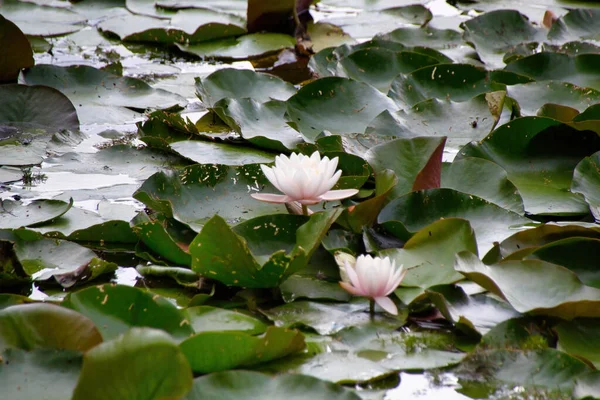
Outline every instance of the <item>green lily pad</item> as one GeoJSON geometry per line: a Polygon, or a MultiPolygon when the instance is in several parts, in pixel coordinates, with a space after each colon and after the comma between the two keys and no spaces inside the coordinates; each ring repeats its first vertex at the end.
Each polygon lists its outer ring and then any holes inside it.
{"type": "Polygon", "coordinates": [[[435,49],[446,49],[462,45],[463,41],[460,32],[449,29],[438,29],[426,26],[419,29],[409,28],[399,28],[387,33],[375,36],[375,40],[379,41],[383,40],[400,43],[407,46],[424,46],[435,49]]]}
{"type": "Polygon", "coordinates": [[[370,138],[374,140],[399,137],[410,138],[420,136],[444,136],[448,138],[446,148],[454,152],[469,142],[484,139],[496,125],[503,111],[505,92],[485,93],[463,102],[456,102],[449,100],[431,99],[420,102],[407,110],[401,110],[395,113],[383,112],[370,123],[361,142],[366,142],[370,138]]]}
{"type": "Polygon", "coordinates": [[[217,71],[202,79],[196,78],[196,90],[201,101],[211,108],[220,100],[225,98],[240,100],[246,98],[251,98],[261,103],[271,100],[278,100],[285,101],[296,92],[295,88],[290,84],[275,76],[262,73],[258,73],[250,70],[241,70],[229,68],[225,68],[217,71]]]}
{"type": "Polygon", "coordinates": [[[439,64],[438,60],[432,57],[417,52],[405,51],[400,51],[396,52],[382,48],[369,48],[352,52],[340,60],[339,64],[343,71],[345,76],[352,79],[370,84],[386,94],[389,90],[392,82],[397,75],[401,73],[405,74],[410,73],[417,69],[427,66],[439,64]]]}
{"type": "Polygon", "coordinates": [[[40,303],[14,305],[0,310],[0,348],[17,348],[29,351],[38,348],[48,348],[81,351],[87,351],[103,341],[99,331],[91,320],[78,313],[56,305],[40,303]]]}
{"type": "Polygon", "coordinates": [[[473,281],[494,293],[505,298],[519,313],[532,312],[538,314],[556,316],[567,319],[579,317],[600,317],[600,289],[590,287],[583,284],[579,279],[576,274],[558,265],[539,260],[505,261],[492,265],[485,265],[474,254],[467,252],[462,252],[457,255],[455,269],[473,281]],[[547,290],[551,287],[552,291],[547,290]]]}
{"type": "Polygon", "coordinates": [[[230,166],[243,166],[248,164],[261,163],[268,163],[274,161],[275,154],[260,150],[255,148],[243,146],[203,141],[178,141],[170,144],[170,148],[175,152],[188,159],[200,164],[218,164],[230,166]]]}
{"type": "Polygon", "coordinates": [[[185,240],[187,236],[191,236],[191,230],[177,225],[168,220],[164,220],[152,219],[144,213],[139,213],[131,222],[133,226],[133,230],[142,242],[155,253],[167,260],[179,265],[183,265],[187,266],[191,265],[191,256],[186,250],[189,242],[185,240]]]}
{"type": "Polygon", "coordinates": [[[299,133],[288,125],[284,117],[287,110],[286,102],[275,100],[261,103],[251,98],[237,99],[226,98],[216,103],[213,110],[219,117],[223,121],[243,138],[258,147],[270,150],[285,152],[295,149],[302,141],[299,133]]]}
{"type": "Polygon", "coordinates": [[[312,301],[298,301],[261,311],[278,326],[290,327],[309,327],[321,335],[332,335],[351,327],[375,325],[379,327],[390,329],[396,329],[405,324],[407,315],[405,314],[398,318],[389,317],[385,314],[379,313],[374,317],[369,316],[369,303],[363,299],[347,303],[323,303],[312,301]]]}
{"type": "Polygon", "coordinates": [[[467,382],[473,379],[467,371],[479,370],[487,373],[488,383],[501,389],[504,384],[524,387],[526,393],[528,388],[546,388],[555,392],[559,390],[568,393],[573,389],[575,379],[590,371],[589,367],[582,361],[554,349],[545,349],[535,351],[501,349],[497,350],[486,350],[474,354],[471,359],[467,358],[460,368],[467,374],[458,373],[461,382],[467,382]]]}
{"type": "Polygon", "coordinates": [[[142,399],[155,400],[170,398],[180,398],[191,389],[193,377],[187,361],[177,345],[169,335],[163,332],[151,329],[135,328],[112,340],[101,344],[85,354],[80,377],[73,394],[72,400],[115,400],[130,397],[142,399]],[[144,377],[142,382],[139,377],[144,377]]]}
{"type": "MultiPolygon", "coordinates": [[[[464,331],[468,334],[474,331],[481,335],[485,335],[496,327],[507,321],[520,315],[510,305],[487,294],[467,295],[460,287],[453,285],[441,285],[428,289],[425,293],[429,299],[449,321],[453,322],[459,330],[464,331]]],[[[485,345],[489,345],[489,342],[484,341],[485,345]]]]}
{"type": "Polygon", "coordinates": [[[497,245],[494,250],[497,250],[497,254],[488,254],[484,259],[487,264],[497,263],[504,258],[511,256],[513,253],[524,252],[525,256],[536,250],[539,247],[564,239],[575,237],[585,237],[589,238],[600,239],[600,229],[594,224],[589,224],[589,226],[580,226],[574,223],[572,224],[567,223],[562,225],[550,224],[546,224],[519,232],[512,235],[497,245]]]}
{"type": "Polygon", "coordinates": [[[154,89],[144,81],[134,78],[116,76],[104,71],[91,67],[82,65],[67,67],[63,67],[51,65],[37,65],[23,73],[23,81],[29,85],[44,85],[52,87],[62,92],[73,102],[82,123],[125,123],[129,118],[123,118],[121,114],[117,119],[111,118],[111,114],[115,109],[118,113],[129,111],[125,108],[143,110],[150,108],[166,108],[186,104],[185,99],[173,93],[158,89],[154,89]]]}
{"type": "Polygon", "coordinates": [[[558,348],[572,355],[589,361],[597,368],[600,364],[600,355],[598,343],[597,343],[600,332],[598,323],[599,319],[585,318],[578,318],[571,321],[566,321],[562,322],[555,327],[558,337],[558,348]]]}
{"type": "Polygon", "coordinates": [[[591,371],[587,373],[580,376],[576,379],[575,387],[573,393],[576,399],[581,399],[596,398],[600,397],[600,371],[591,371]]]}
{"type": "MultiPolygon", "coordinates": [[[[405,6],[397,6],[395,7],[390,7],[382,10],[364,11],[355,16],[349,17],[329,18],[324,21],[341,27],[345,32],[354,38],[370,38],[377,34],[387,32],[397,27],[399,24],[424,26],[432,19],[432,15],[428,8],[420,4],[412,4],[405,6]]],[[[344,7],[349,6],[344,3],[344,7]]]]}
{"type": "Polygon", "coordinates": [[[182,51],[199,57],[226,60],[241,60],[260,57],[280,50],[286,48],[293,47],[295,43],[294,37],[277,33],[255,33],[233,38],[228,38],[207,42],[188,45],[180,44],[176,43],[177,47],[182,51]]]}
{"type": "Polygon", "coordinates": [[[551,80],[567,82],[581,87],[585,87],[600,90],[600,69],[597,64],[600,62],[600,54],[584,54],[573,56],[558,53],[542,52],[511,62],[505,69],[508,71],[529,77],[538,81],[551,80]]]}
{"type": "Polygon", "coordinates": [[[56,219],[62,216],[72,207],[73,203],[72,199],[69,203],[58,200],[35,200],[25,206],[20,201],[4,200],[0,200],[0,204],[4,212],[0,213],[0,227],[3,229],[11,229],[42,224],[56,219]]]}
{"type": "Polygon", "coordinates": [[[351,383],[366,382],[394,374],[403,370],[423,370],[446,367],[457,364],[464,358],[464,354],[445,350],[443,345],[448,343],[448,339],[440,338],[436,333],[403,333],[395,331],[381,330],[371,326],[364,326],[343,331],[336,335],[331,343],[326,343],[331,350],[313,355],[309,354],[293,357],[267,365],[261,369],[273,372],[290,372],[308,375],[338,383],[351,383]]]}
{"type": "Polygon", "coordinates": [[[390,142],[379,144],[367,151],[365,158],[372,166],[376,174],[388,169],[393,171],[398,178],[398,183],[391,189],[390,198],[394,198],[418,189],[419,181],[423,179],[439,184],[440,179],[442,151],[445,143],[445,137],[417,137],[409,139],[397,139],[390,142]],[[437,167],[432,169],[433,164],[437,167]]]}
{"type": "Polygon", "coordinates": [[[210,218],[217,214],[231,223],[238,222],[258,216],[268,214],[272,214],[285,211],[282,206],[260,202],[250,197],[250,193],[257,191],[262,188],[275,190],[263,175],[257,164],[250,164],[236,168],[215,164],[189,166],[177,172],[158,172],[145,181],[139,189],[132,196],[151,208],[190,226],[194,230],[199,231],[210,218]]]}
{"type": "Polygon", "coordinates": [[[189,337],[193,332],[189,322],[185,317],[183,313],[167,300],[159,296],[129,286],[106,284],[80,290],[76,292],[69,293],[62,303],[65,307],[75,310],[91,319],[98,326],[104,340],[111,340],[133,327],[146,327],[164,330],[179,340],[189,337]]]}
{"type": "Polygon", "coordinates": [[[12,22],[0,15],[0,46],[6,56],[0,61],[0,83],[12,83],[16,82],[21,69],[25,68],[29,68],[34,65],[33,54],[31,47],[27,38],[19,28],[12,22]]]}
{"type": "MultiPolygon", "coordinates": [[[[594,259],[590,259],[589,255],[595,253],[600,246],[600,240],[591,238],[576,237],[572,237],[554,241],[534,249],[525,259],[532,259],[541,260],[563,266],[576,274],[583,284],[600,289],[600,272],[594,259]]],[[[510,259],[515,259],[515,253],[510,259]]]]}
{"type": "Polygon", "coordinates": [[[105,273],[112,273],[117,269],[117,265],[100,259],[92,250],[72,242],[53,239],[43,239],[35,241],[19,241],[14,245],[15,254],[25,273],[34,280],[41,281],[54,277],[58,283],[65,287],[70,287],[79,281],[90,279],[105,273]]]}
{"type": "Polygon", "coordinates": [[[250,366],[280,358],[303,350],[305,346],[304,337],[299,331],[276,327],[269,327],[263,337],[256,337],[242,332],[202,332],[191,337],[180,344],[180,348],[187,358],[193,371],[197,373],[207,373],[221,371],[238,367],[250,366]]]}
{"type": "Polygon", "coordinates": [[[78,31],[84,26],[80,24],[85,21],[85,17],[67,9],[52,7],[38,6],[29,2],[23,2],[16,0],[4,0],[2,6],[2,15],[20,28],[22,32],[28,35],[48,37],[59,36],[78,31]]]}
{"type": "Polygon", "coordinates": [[[566,106],[582,111],[600,101],[600,92],[594,89],[576,86],[570,83],[550,81],[544,82],[533,82],[508,86],[507,88],[508,96],[516,100],[519,107],[519,114],[523,116],[533,116],[538,114],[543,105],[550,103],[560,104],[566,106]]]}
{"type": "Polygon", "coordinates": [[[491,68],[498,68],[504,65],[502,59],[505,52],[522,43],[540,41],[545,39],[545,33],[542,29],[534,27],[529,21],[527,17],[515,10],[495,10],[480,15],[461,24],[461,26],[465,31],[465,40],[473,44],[482,60],[491,68]]]}
{"type": "Polygon", "coordinates": [[[246,34],[243,19],[230,14],[216,12],[206,9],[191,10],[179,11],[170,20],[160,19],[139,15],[126,15],[105,20],[97,26],[100,31],[110,36],[116,36],[123,41],[130,42],[143,42],[167,44],[178,43],[191,44],[246,34]]]}
{"type": "Polygon", "coordinates": [[[413,192],[393,200],[382,209],[377,221],[397,237],[404,240],[411,236],[410,232],[416,232],[440,218],[456,217],[466,219],[470,224],[475,232],[477,240],[479,253],[484,254],[492,247],[494,242],[500,241],[509,236],[514,232],[511,227],[528,223],[530,220],[478,197],[450,189],[431,189],[418,192],[413,192]]]}
{"type": "Polygon", "coordinates": [[[406,75],[399,75],[393,82],[388,95],[401,107],[411,107],[420,102],[432,98],[460,101],[466,101],[480,94],[504,89],[504,85],[491,81],[487,71],[469,64],[440,64],[422,68],[406,75]]]}
{"type": "Polygon", "coordinates": [[[599,150],[600,144],[597,135],[578,131],[550,118],[524,117],[512,121],[498,128],[482,142],[469,144],[460,151],[458,157],[477,157],[487,159],[496,163],[506,170],[508,177],[518,189],[523,199],[525,210],[532,214],[569,215],[588,214],[588,205],[579,196],[569,192],[575,167],[582,158],[599,150]],[[529,135],[522,135],[525,130],[529,135]],[[564,148],[570,149],[567,153],[564,148]]]}
{"type": "Polygon", "coordinates": [[[208,375],[196,379],[191,391],[183,400],[222,400],[239,399],[239,400],[260,398],[266,400],[276,400],[284,398],[310,398],[314,400],[360,400],[359,396],[340,386],[312,377],[301,375],[278,375],[273,377],[256,372],[246,371],[228,371],[208,375]]]}
{"type": "Polygon", "coordinates": [[[231,229],[223,219],[217,215],[207,222],[202,230],[190,245],[190,252],[192,256],[192,269],[201,274],[210,277],[228,285],[257,288],[265,288],[277,286],[288,277],[307,265],[310,257],[320,243],[321,239],[342,211],[340,209],[328,212],[315,213],[306,223],[306,217],[291,215],[272,215],[255,218],[242,223],[231,229]]]}
{"type": "Polygon", "coordinates": [[[351,295],[339,286],[338,282],[331,282],[307,276],[293,275],[280,285],[281,294],[283,299],[286,303],[294,301],[301,298],[333,300],[338,301],[350,301],[351,295]]]}
{"type": "Polygon", "coordinates": [[[252,335],[263,334],[267,329],[267,325],[260,320],[240,312],[208,306],[197,306],[184,309],[193,329],[196,333],[205,332],[221,332],[225,331],[242,332],[252,335]]]}
{"type": "Polygon", "coordinates": [[[379,252],[380,256],[386,256],[395,261],[397,266],[403,265],[408,271],[401,284],[404,287],[420,287],[425,289],[436,285],[453,283],[463,279],[462,275],[454,271],[454,259],[457,252],[465,250],[477,253],[477,244],[474,231],[468,221],[457,218],[446,218],[428,225],[413,235],[405,244],[402,249],[389,249],[379,252]]]}
{"type": "Polygon", "coordinates": [[[565,15],[560,18],[553,24],[548,34],[548,39],[554,41],[565,42],[573,40],[597,39],[600,32],[600,25],[598,22],[598,16],[600,16],[600,10],[588,8],[586,9],[572,9],[565,15]]]}
{"type": "Polygon", "coordinates": [[[522,215],[524,212],[523,200],[516,187],[509,179],[505,170],[496,163],[480,158],[466,157],[452,162],[447,169],[443,170],[442,177],[441,187],[453,189],[465,193],[472,194],[506,209],[522,215]]]}
{"type": "Polygon", "coordinates": [[[358,82],[343,78],[333,77],[327,77],[311,82],[303,87],[287,101],[289,121],[290,125],[301,132],[307,141],[314,142],[324,129],[334,134],[363,133],[370,121],[384,110],[394,111],[398,109],[390,99],[368,84],[358,82]]]}
{"type": "Polygon", "coordinates": [[[0,365],[0,384],[3,389],[3,395],[13,400],[29,400],[34,398],[48,400],[61,400],[70,399],[77,382],[82,362],[82,356],[80,352],[51,349],[37,349],[29,351],[13,348],[3,350],[0,354],[3,361],[0,365]],[[36,384],[30,384],[33,376],[36,384]]]}
{"type": "Polygon", "coordinates": [[[600,163],[600,152],[597,152],[592,155],[581,160],[574,170],[573,179],[571,187],[571,191],[574,193],[581,193],[584,197],[589,206],[592,213],[596,219],[600,219],[600,193],[598,190],[600,183],[600,169],[598,164],[600,163]]]}

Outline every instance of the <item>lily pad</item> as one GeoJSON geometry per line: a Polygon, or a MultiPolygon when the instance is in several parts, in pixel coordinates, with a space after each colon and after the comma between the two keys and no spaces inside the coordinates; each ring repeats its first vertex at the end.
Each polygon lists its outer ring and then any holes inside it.
{"type": "Polygon", "coordinates": [[[71,398],[73,391],[78,379],[82,362],[81,352],[50,349],[37,349],[29,351],[13,348],[3,350],[0,354],[3,361],[0,365],[0,385],[2,385],[4,395],[13,400],[29,400],[33,398],[48,400],[62,400],[71,398]],[[35,385],[31,384],[31,378],[35,376],[35,385]]]}
{"type": "Polygon", "coordinates": [[[598,16],[600,16],[600,10],[588,8],[586,9],[573,9],[553,23],[548,35],[548,39],[555,41],[566,42],[572,40],[596,39],[600,33],[600,25],[598,22],[598,16]]]}
{"type": "Polygon", "coordinates": [[[427,26],[419,29],[409,28],[399,28],[387,33],[378,35],[374,38],[377,40],[385,40],[400,43],[407,46],[424,46],[440,50],[459,46],[463,44],[461,34],[457,31],[449,29],[438,29],[427,26]]]}
{"type": "Polygon", "coordinates": [[[248,164],[261,163],[268,163],[274,161],[275,154],[250,147],[220,143],[216,143],[205,141],[180,141],[171,144],[170,147],[173,151],[188,159],[200,164],[218,164],[230,166],[243,166],[248,164]]]}
{"type": "Polygon", "coordinates": [[[257,164],[249,164],[239,167],[231,167],[215,164],[189,166],[178,172],[158,172],[145,181],[139,189],[132,196],[153,209],[188,225],[198,232],[211,217],[217,214],[231,223],[238,222],[261,215],[272,214],[285,211],[283,207],[258,201],[250,197],[250,193],[255,192],[263,188],[272,188],[257,164]]]}
{"type": "Polygon", "coordinates": [[[73,393],[73,400],[89,399],[94,400],[115,400],[130,396],[141,399],[156,400],[168,398],[179,398],[189,391],[193,382],[193,376],[186,359],[173,339],[167,333],[156,330],[144,328],[135,328],[112,340],[105,342],[86,353],[84,359],[80,377],[73,393]],[[144,377],[143,382],[139,381],[139,377],[144,377]]]}
{"type": "Polygon", "coordinates": [[[519,214],[524,214],[523,200],[516,187],[509,179],[505,170],[496,163],[480,158],[466,157],[452,162],[447,169],[443,170],[442,177],[441,187],[453,189],[465,193],[469,193],[491,202],[501,207],[519,214]]]}
{"type": "Polygon", "coordinates": [[[192,269],[201,274],[218,280],[227,285],[231,285],[256,288],[265,288],[277,286],[288,277],[307,265],[310,257],[320,243],[321,239],[342,211],[340,209],[328,212],[315,213],[306,223],[305,217],[290,215],[274,215],[255,218],[239,224],[232,230],[220,216],[215,216],[208,221],[189,247],[192,258],[192,269]]]}
{"type": "Polygon", "coordinates": [[[92,279],[104,273],[112,273],[117,269],[117,265],[98,258],[92,250],[72,242],[53,239],[44,239],[35,241],[20,241],[15,244],[15,254],[25,273],[33,279],[41,281],[54,277],[63,287],[69,287],[82,280],[92,279]]]}
{"type": "Polygon", "coordinates": [[[390,193],[390,198],[394,198],[414,190],[420,190],[419,181],[423,179],[436,183],[439,188],[442,153],[446,137],[417,137],[410,139],[398,139],[372,147],[365,155],[365,159],[371,164],[376,174],[388,169],[394,171],[399,180],[390,193]]]}
{"type": "Polygon", "coordinates": [[[103,341],[99,331],[90,319],[74,311],[56,305],[40,303],[14,305],[0,310],[0,348],[17,348],[29,351],[38,348],[45,348],[83,351],[87,351],[103,341]]]}
{"type": "Polygon", "coordinates": [[[284,152],[295,149],[302,140],[299,133],[287,124],[284,117],[287,110],[285,102],[274,100],[262,103],[251,98],[239,99],[232,99],[226,98],[216,103],[213,110],[226,124],[255,146],[266,149],[284,152]]]}
{"type": "Polygon", "coordinates": [[[53,7],[38,6],[29,2],[23,2],[16,0],[4,0],[2,6],[2,15],[20,28],[23,33],[33,36],[51,37],[63,35],[77,31],[83,28],[84,17],[70,10],[53,7]]]}
{"type": "Polygon", "coordinates": [[[21,69],[25,68],[29,68],[34,65],[33,54],[31,47],[27,38],[19,28],[12,22],[0,15],[0,46],[6,56],[0,61],[0,83],[12,83],[16,82],[21,69]]]}
{"type": "Polygon", "coordinates": [[[578,196],[569,191],[575,166],[584,157],[598,151],[600,144],[597,135],[590,132],[580,132],[553,119],[533,117],[524,117],[512,121],[498,128],[482,142],[469,144],[460,151],[458,157],[477,157],[487,159],[496,163],[506,170],[508,177],[518,189],[523,199],[525,210],[532,214],[569,215],[585,214],[589,212],[587,204],[578,196]],[[529,135],[522,135],[525,130],[529,135]],[[566,153],[565,148],[570,149],[566,153]]]}
{"type": "Polygon", "coordinates": [[[260,320],[240,312],[229,310],[208,306],[196,306],[185,309],[185,312],[193,328],[196,333],[205,332],[231,331],[238,332],[243,332],[252,335],[263,334],[267,329],[267,325],[260,320]]]}
{"type": "Polygon", "coordinates": [[[186,45],[176,43],[177,47],[182,51],[203,58],[211,58],[225,60],[241,60],[260,57],[280,50],[286,48],[293,47],[295,43],[294,38],[287,35],[275,33],[255,33],[233,38],[223,39],[209,42],[186,45]]]}
{"type": "Polygon", "coordinates": [[[586,318],[580,318],[566,322],[562,322],[555,327],[559,340],[558,347],[561,350],[573,355],[589,361],[597,368],[600,364],[600,354],[597,342],[599,335],[599,330],[598,319],[586,318]]]}
{"type": "Polygon", "coordinates": [[[571,83],[577,86],[590,88],[600,90],[600,68],[597,67],[600,60],[600,54],[584,54],[573,56],[558,53],[542,52],[512,62],[504,69],[518,74],[527,76],[538,81],[550,80],[561,81],[571,83]]]}
{"type": "Polygon", "coordinates": [[[246,371],[230,371],[226,372],[215,373],[196,379],[191,391],[183,400],[211,400],[254,399],[259,398],[267,400],[276,400],[284,398],[310,398],[314,400],[360,400],[359,396],[340,386],[312,377],[300,375],[280,375],[273,377],[256,372],[246,371]]]}
{"type": "Polygon", "coordinates": [[[545,33],[542,29],[534,27],[528,20],[526,16],[515,10],[495,10],[480,15],[461,24],[461,26],[465,31],[465,40],[472,43],[475,47],[483,61],[491,68],[498,68],[504,65],[502,59],[505,52],[522,43],[540,41],[545,40],[545,33]]]}
{"type": "Polygon", "coordinates": [[[299,331],[276,327],[269,327],[263,337],[256,337],[245,333],[235,332],[204,332],[196,334],[180,344],[180,348],[187,358],[193,371],[197,373],[207,373],[221,371],[238,367],[250,366],[280,358],[303,350],[305,346],[304,337],[299,331]]]}
{"type": "Polygon", "coordinates": [[[227,68],[223,68],[201,79],[196,78],[196,90],[201,101],[211,108],[220,100],[225,98],[234,99],[238,99],[251,98],[261,103],[271,100],[278,100],[285,101],[296,92],[295,88],[290,84],[275,76],[262,73],[258,73],[250,70],[242,70],[227,68]]]}
{"type": "Polygon", "coordinates": [[[142,110],[150,108],[167,108],[179,105],[185,105],[187,101],[178,95],[159,89],[154,89],[144,81],[134,78],[116,76],[104,71],[91,67],[82,65],[67,67],[63,67],[52,65],[37,65],[23,73],[23,81],[29,85],[44,85],[52,87],[60,91],[68,97],[76,107],[80,120],[84,123],[123,123],[127,120],[119,114],[116,120],[111,117],[111,113],[115,110],[119,113],[127,111],[123,108],[142,110]]]}
{"type": "Polygon", "coordinates": [[[386,205],[379,215],[378,222],[397,237],[406,240],[414,232],[418,231],[440,218],[458,217],[468,220],[474,231],[477,239],[479,253],[484,254],[492,247],[494,242],[500,241],[509,236],[515,231],[510,227],[528,223],[530,220],[478,197],[450,189],[431,189],[418,192],[413,192],[398,198],[386,205]]]}
{"type": "Polygon", "coordinates": [[[293,275],[280,285],[281,294],[284,302],[291,302],[301,298],[316,299],[322,299],[340,301],[350,301],[351,295],[339,286],[338,282],[331,282],[307,276],[293,275]]]}
{"type": "Polygon", "coordinates": [[[193,333],[192,328],[182,312],[167,300],[157,295],[132,287],[121,285],[106,284],[69,293],[62,303],[65,307],[75,310],[91,319],[98,326],[104,340],[111,340],[133,327],[144,327],[161,329],[169,333],[175,338],[182,340],[193,333]]]}
{"type": "Polygon", "coordinates": [[[504,85],[491,81],[488,72],[484,69],[467,64],[440,64],[422,68],[406,75],[399,75],[393,82],[388,94],[400,107],[409,108],[422,101],[432,98],[460,101],[466,101],[480,94],[504,89],[504,85]]]}
{"type": "Polygon", "coordinates": [[[64,215],[73,206],[73,201],[65,202],[58,200],[36,200],[24,206],[20,201],[4,200],[0,200],[1,207],[3,212],[0,215],[0,227],[4,229],[18,228],[28,226],[33,226],[52,221],[64,215]]]}
{"type": "Polygon", "coordinates": [[[597,152],[592,155],[581,160],[574,170],[573,181],[572,180],[571,191],[574,193],[581,193],[590,207],[592,213],[596,219],[600,219],[600,193],[598,190],[600,183],[600,169],[599,165],[600,161],[600,152],[597,152]]]}
{"type": "Polygon", "coordinates": [[[160,19],[138,15],[126,15],[105,20],[98,25],[98,29],[105,34],[117,36],[123,41],[132,42],[145,42],[167,44],[176,43],[191,44],[234,36],[238,36],[246,33],[243,19],[229,14],[216,12],[206,9],[197,9],[180,11],[172,16],[170,20],[160,19]]]}
{"type": "Polygon", "coordinates": [[[370,121],[384,110],[394,111],[398,109],[390,99],[368,84],[358,82],[343,78],[329,77],[316,80],[306,85],[287,101],[289,120],[290,125],[301,132],[305,139],[313,143],[325,129],[334,134],[363,133],[370,121]]]}
{"type": "Polygon", "coordinates": [[[525,116],[534,116],[538,114],[543,105],[550,103],[559,104],[573,108],[577,110],[582,111],[600,101],[600,91],[594,89],[576,86],[570,83],[553,81],[543,81],[541,82],[533,82],[513,85],[506,88],[508,96],[516,100],[518,104],[518,115],[525,116]]]}
{"type": "Polygon", "coordinates": [[[424,289],[437,285],[453,283],[463,279],[462,275],[454,271],[454,259],[457,252],[465,250],[477,253],[477,244],[474,231],[466,220],[455,218],[447,218],[435,222],[427,226],[416,233],[406,242],[402,249],[388,249],[380,252],[380,256],[386,256],[395,261],[397,266],[402,265],[408,270],[401,284],[404,287],[420,287],[424,289]]]}
{"type": "Polygon", "coordinates": [[[191,234],[190,229],[185,227],[179,226],[168,220],[163,220],[153,219],[143,213],[139,213],[131,222],[133,226],[133,230],[142,242],[155,253],[167,260],[179,265],[183,265],[187,266],[191,265],[191,255],[186,251],[189,242],[185,241],[185,237],[191,234]]]}
{"type": "Polygon", "coordinates": [[[351,327],[374,325],[381,328],[396,329],[406,323],[406,315],[396,318],[389,317],[382,313],[373,317],[368,313],[369,306],[367,301],[359,300],[349,303],[323,303],[312,301],[298,301],[261,311],[278,326],[290,327],[309,327],[321,335],[332,335],[351,327]]]}
{"type": "Polygon", "coordinates": [[[600,317],[600,289],[590,287],[583,284],[579,279],[576,274],[560,266],[543,261],[533,260],[515,261],[511,260],[492,265],[485,265],[474,254],[467,252],[462,252],[457,255],[455,269],[483,287],[504,298],[520,313],[529,312],[538,314],[556,316],[567,319],[572,319],[578,317],[600,317]],[[552,287],[553,291],[548,291],[547,287],[552,287]]]}

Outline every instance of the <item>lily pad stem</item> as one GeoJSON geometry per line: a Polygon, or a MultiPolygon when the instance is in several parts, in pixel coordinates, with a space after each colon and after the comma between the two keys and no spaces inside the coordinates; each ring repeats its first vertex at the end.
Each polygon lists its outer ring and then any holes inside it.
{"type": "Polygon", "coordinates": [[[308,210],[308,206],[304,204],[302,204],[302,211],[303,215],[308,216],[309,214],[308,210]]]}
{"type": "Polygon", "coordinates": [[[369,309],[370,317],[373,318],[375,314],[375,303],[374,299],[370,299],[369,302],[369,309]]]}

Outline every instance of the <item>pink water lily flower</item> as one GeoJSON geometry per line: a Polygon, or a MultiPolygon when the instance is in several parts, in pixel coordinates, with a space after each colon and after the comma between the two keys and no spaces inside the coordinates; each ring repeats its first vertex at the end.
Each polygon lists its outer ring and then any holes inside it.
{"type": "Polygon", "coordinates": [[[300,154],[293,153],[289,158],[285,155],[278,155],[275,160],[275,166],[271,167],[261,165],[262,171],[267,178],[282,194],[255,193],[250,196],[258,200],[273,203],[288,203],[296,201],[303,205],[317,204],[322,201],[339,200],[352,196],[359,192],[355,189],[331,190],[341,176],[341,170],[336,170],[338,163],[338,156],[330,160],[327,156],[321,158],[319,152],[314,152],[310,157],[300,154]]]}
{"type": "Polygon", "coordinates": [[[388,257],[383,258],[366,255],[361,255],[357,257],[354,267],[347,260],[344,266],[349,282],[341,281],[340,286],[350,293],[359,296],[367,297],[373,300],[382,308],[390,314],[397,315],[398,311],[394,302],[387,296],[396,289],[404,277],[407,271],[401,266],[396,269],[395,261],[391,261],[388,257]]]}

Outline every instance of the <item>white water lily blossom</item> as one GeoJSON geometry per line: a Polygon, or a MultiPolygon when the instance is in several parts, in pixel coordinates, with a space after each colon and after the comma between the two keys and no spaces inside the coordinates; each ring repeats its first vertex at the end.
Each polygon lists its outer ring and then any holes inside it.
{"type": "Polygon", "coordinates": [[[318,203],[322,201],[339,200],[352,196],[359,192],[355,189],[331,190],[341,176],[341,170],[336,170],[338,163],[338,156],[330,160],[327,156],[321,158],[319,152],[314,152],[310,157],[300,154],[293,153],[289,158],[283,154],[276,157],[274,167],[261,166],[262,170],[267,179],[284,194],[255,193],[250,196],[258,200],[273,203],[288,203],[296,201],[305,206],[318,203]]]}
{"type": "Polygon", "coordinates": [[[382,308],[390,314],[397,315],[398,311],[394,302],[387,296],[399,286],[407,271],[403,266],[396,268],[395,261],[391,261],[388,257],[383,258],[366,255],[361,255],[357,257],[355,265],[353,267],[350,262],[346,261],[344,267],[349,282],[340,281],[340,286],[350,293],[359,296],[367,297],[373,300],[382,308]]]}

